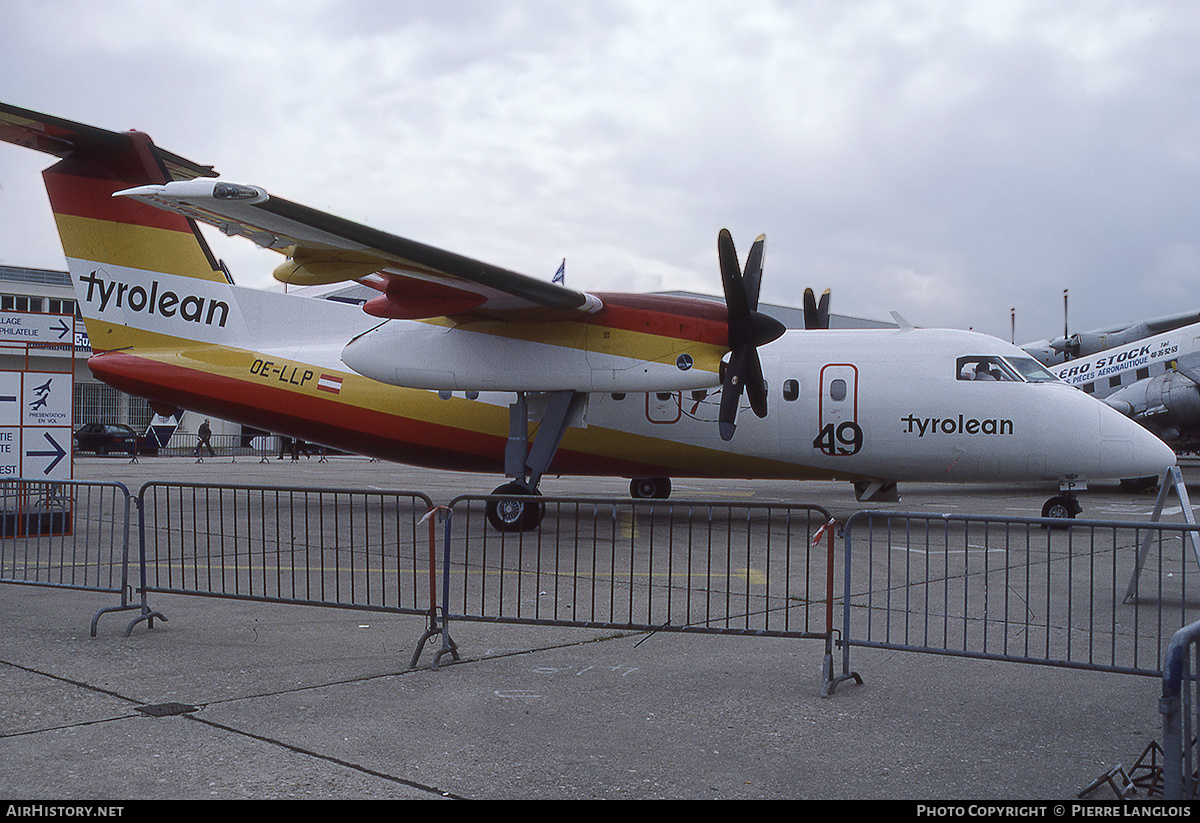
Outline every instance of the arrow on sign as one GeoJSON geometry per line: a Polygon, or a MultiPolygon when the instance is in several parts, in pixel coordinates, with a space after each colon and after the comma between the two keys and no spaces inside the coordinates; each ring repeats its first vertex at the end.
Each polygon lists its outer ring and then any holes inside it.
{"type": "Polygon", "coordinates": [[[26,457],[51,457],[55,458],[49,464],[44,471],[44,475],[48,475],[62,459],[68,453],[47,433],[43,434],[48,443],[53,447],[53,451],[30,451],[26,452],[26,457]]]}
{"type": "Polygon", "coordinates": [[[64,320],[60,319],[57,326],[52,326],[50,330],[59,330],[58,339],[62,340],[64,336],[71,332],[71,328],[67,326],[64,320]]]}

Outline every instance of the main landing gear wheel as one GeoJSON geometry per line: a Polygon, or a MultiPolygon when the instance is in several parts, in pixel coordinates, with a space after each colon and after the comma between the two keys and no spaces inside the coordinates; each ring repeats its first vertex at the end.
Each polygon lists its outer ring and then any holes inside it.
{"type": "Polygon", "coordinates": [[[486,516],[492,527],[501,532],[510,532],[529,531],[537,529],[544,515],[545,508],[544,504],[534,499],[541,495],[519,483],[513,482],[502,485],[493,491],[493,495],[507,495],[503,499],[489,500],[486,505],[486,516]]]}
{"type": "Polygon", "coordinates": [[[632,479],[630,485],[630,495],[635,499],[667,499],[671,492],[671,479],[666,477],[645,477],[632,479]]]}

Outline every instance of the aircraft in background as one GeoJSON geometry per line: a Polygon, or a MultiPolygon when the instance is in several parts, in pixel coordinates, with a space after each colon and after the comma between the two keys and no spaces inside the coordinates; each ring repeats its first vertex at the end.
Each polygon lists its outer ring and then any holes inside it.
{"type": "Polygon", "coordinates": [[[1150,430],[1178,451],[1192,451],[1200,446],[1200,323],[1191,323],[1163,333],[1138,339],[1053,366],[1049,369],[1062,380],[1099,399],[1150,430]]]}
{"type": "Polygon", "coordinates": [[[896,483],[1043,481],[1060,485],[1042,513],[1072,517],[1080,510],[1074,492],[1091,480],[1162,476],[1176,460],[1169,448],[1138,424],[1060,381],[1019,348],[985,334],[933,329],[827,330],[828,297],[811,301],[810,329],[791,331],[758,310],[764,239],[756,240],[742,264],[728,232],[718,234],[718,260],[726,304],[688,297],[576,291],[363,226],[269,194],[260,187],[219,179],[214,170],[161,150],[142,132],[116,133],[0,104],[0,139],[60,157],[43,175],[94,354],[87,363],[98,378],[166,413],[183,408],[328,446],[401,463],[506,475],[487,510],[493,526],[502,530],[533,529],[539,523],[538,485],[545,474],[629,477],[633,496],[666,497],[673,477],[848,480],[861,500],[896,499],[896,483]],[[288,285],[317,285],[356,280],[379,295],[360,306],[238,287],[206,245],[196,220],[277,251],[284,257],[274,276],[288,285]]]}
{"type": "Polygon", "coordinates": [[[1124,346],[1133,342],[1200,322],[1200,312],[1190,312],[1122,326],[1080,333],[1049,340],[1044,340],[1022,345],[1023,349],[1046,366],[1055,366],[1071,360],[1124,346]]]}

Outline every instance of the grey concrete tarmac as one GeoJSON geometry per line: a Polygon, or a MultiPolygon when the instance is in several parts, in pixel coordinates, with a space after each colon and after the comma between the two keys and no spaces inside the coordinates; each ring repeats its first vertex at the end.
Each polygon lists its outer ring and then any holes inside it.
{"type": "MultiPolygon", "coordinates": [[[[820,696],[823,645],[817,641],[662,634],[624,635],[598,630],[458,623],[452,629],[463,659],[433,669],[430,650],[414,670],[407,666],[425,626],[423,618],[162,595],[151,604],[169,618],[123,636],[127,616],[104,616],[94,638],[88,633],[92,615],[113,603],[112,595],[0,584],[0,798],[117,802],[147,799],[840,799],[1073,801],[1081,790],[1116,765],[1129,769],[1161,731],[1157,679],[890,651],[856,649],[853,662],[864,684],[843,683],[831,697],[820,696]],[[172,702],[196,710],[155,718],[138,709],[172,702]]],[[[462,493],[488,493],[502,478],[426,471],[346,457],[292,461],[110,457],[76,459],[75,479],[120,481],[134,492],[148,480],[419,490],[442,503],[462,493]]],[[[1036,515],[1051,490],[1034,486],[997,489],[924,486],[903,489],[905,510],[1036,515]]],[[[674,496],[815,502],[842,518],[858,508],[847,484],[678,481],[674,496]]],[[[1099,485],[1082,498],[1090,516],[1125,520],[1146,518],[1155,499],[1099,485]]],[[[627,480],[547,478],[545,494],[626,495],[627,480]]],[[[1116,798],[1104,785],[1091,798],[1116,798]]]]}

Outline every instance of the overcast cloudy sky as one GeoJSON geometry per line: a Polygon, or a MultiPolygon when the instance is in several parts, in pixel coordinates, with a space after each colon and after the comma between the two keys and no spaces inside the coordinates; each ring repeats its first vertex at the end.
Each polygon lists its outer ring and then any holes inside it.
{"type": "MultiPolygon", "coordinates": [[[[1063,328],[1063,289],[1069,289],[1072,331],[1200,308],[1200,5],[1190,0],[928,0],[484,2],[474,0],[287,2],[0,0],[0,101],[116,130],[137,128],[170,151],[217,168],[222,175],[387,231],[548,279],[565,257],[569,285],[589,291],[684,289],[719,294],[716,233],[730,227],[743,255],[757,233],[768,235],[763,300],[798,305],[805,286],[832,289],[835,312],[884,319],[893,308],[917,325],[971,327],[1008,339],[1013,308],[1018,343],[1058,334],[1063,328]]],[[[47,157],[0,143],[0,264],[64,268],[39,176],[47,157]]],[[[243,285],[265,285],[277,256],[225,240],[217,249],[243,285]]]]}

